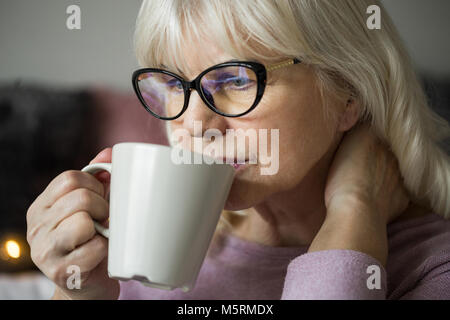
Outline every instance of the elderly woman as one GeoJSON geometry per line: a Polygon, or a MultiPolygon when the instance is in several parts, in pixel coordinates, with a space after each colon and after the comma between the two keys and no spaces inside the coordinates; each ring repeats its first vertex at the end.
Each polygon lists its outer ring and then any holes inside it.
{"type": "MultiPolygon", "coordinates": [[[[57,285],[54,299],[383,299],[450,298],[450,223],[446,220],[450,215],[450,166],[448,156],[438,145],[450,133],[448,123],[431,111],[394,26],[381,4],[373,0],[288,0],[284,1],[266,0],[241,1],[225,0],[148,0],[143,3],[137,21],[136,52],[143,69],[136,72],[133,79],[137,95],[150,114],[166,121],[169,134],[177,129],[188,129],[192,139],[202,139],[206,129],[215,129],[226,135],[227,129],[279,129],[279,167],[275,175],[261,175],[262,162],[239,165],[222,218],[193,290],[189,292],[160,290],[146,287],[135,281],[121,282],[108,278],[106,268],[107,240],[94,232],[93,220],[107,220],[108,210],[104,184],[88,174],[77,171],[66,172],[55,178],[27,211],[28,237],[34,262],[57,285]],[[80,265],[83,276],[81,290],[67,290],[65,268],[72,264],[80,265]],[[381,29],[369,30],[367,8],[374,3],[381,8],[381,29]],[[202,123],[202,132],[194,132],[195,121],[202,123]],[[152,77],[159,77],[158,84],[147,80],[152,77]]],[[[105,149],[92,162],[111,161],[111,149],[105,149]]],[[[235,158],[234,149],[226,155],[235,158]]]]}

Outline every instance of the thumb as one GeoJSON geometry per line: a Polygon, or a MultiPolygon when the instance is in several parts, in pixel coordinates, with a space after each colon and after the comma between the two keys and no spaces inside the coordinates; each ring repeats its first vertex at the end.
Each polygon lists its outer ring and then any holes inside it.
{"type": "Polygon", "coordinates": [[[97,155],[93,160],[91,160],[90,164],[99,163],[111,163],[112,159],[112,148],[105,148],[99,153],[97,155]]]}
{"type": "MultiPolygon", "coordinates": [[[[90,161],[90,164],[101,163],[111,163],[112,159],[112,148],[105,148],[107,149],[103,149],[100,153],[98,153],[94,159],[90,161]]],[[[105,184],[109,184],[110,180],[110,174],[107,172],[103,171],[96,174],[95,175],[96,178],[100,181],[105,184]]]]}

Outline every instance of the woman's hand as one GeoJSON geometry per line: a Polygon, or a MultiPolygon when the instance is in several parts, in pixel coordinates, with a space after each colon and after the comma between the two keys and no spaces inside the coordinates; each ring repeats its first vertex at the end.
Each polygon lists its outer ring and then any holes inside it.
{"type": "MultiPolygon", "coordinates": [[[[96,233],[92,219],[103,221],[108,218],[109,203],[105,200],[107,180],[101,182],[90,174],[79,171],[67,171],[56,177],[30,207],[27,213],[27,240],[30,246],[32,260],[46,276],[57,285],[53,299],[117,299],[119,294],[119,282],[109,278],[107,272],[107,239],[96,233]],[[68,289],[67,280],[71,275],[67,268],[72,265],[79,266],[81,273],[81,289],[68,289]]],[[[109,148],[102,152],[91,162],[111,162],[111,152],[109,148]]]]}
{"type": "Polygon", "coordinates": [[[342,209],[356,201],[374,209],[386,225],[397,217],[407,208],[409,201],[409,197],[403,183],[396,158],[389,149],[373,132],[367,124],[361,124],[346,134],[337,151],[329,171],[325,192],[325,203],[328,210],[342,209]]]}
{"type": "Polygon", "coordinates": [[[345,135],[336,153],[329,171],[325,192],[325,202],[327,209],[327,215],[321,228],[310,246],[309,252],[332,249],[346,249],[360,251],[371,255],[385,265],[387,258],[387,244],[386,225],[397,217],[408,207],[409,201],[408,193],[404,187],[397,160],[388,147],[380,141],[367,124],[362,124],[353,129],[345,135]]]}

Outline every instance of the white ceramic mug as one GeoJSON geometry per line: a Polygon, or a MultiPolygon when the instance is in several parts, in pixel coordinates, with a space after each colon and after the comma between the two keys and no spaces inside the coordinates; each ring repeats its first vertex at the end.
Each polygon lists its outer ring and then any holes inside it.
{"type": "Polygon", "coordinates": [[[226,164],[175,164],[171,159],[172,148],[164,146],[139,143],[122,143],[114,146],[112,152],[112,163],[98,163],[87,166],[82,170],[93,174],[103,170],[111,173],[110,192],[109,230],[95,222],[96,230],[109,239],[108,250],[108,276],[120,280],[137,280],[151,287],[170,290],[180,288],[186,292],[193,288],[230,190],[234,176],[234,167],[226,164]]]}

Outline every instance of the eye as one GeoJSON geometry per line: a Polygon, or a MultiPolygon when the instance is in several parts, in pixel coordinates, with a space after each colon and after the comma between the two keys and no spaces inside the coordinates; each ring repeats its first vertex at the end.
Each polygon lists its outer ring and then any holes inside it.
{"type": "Polygon", "coordinates": [[[247,77],[242,77],[234,76],[234,77],[227,79],[225,86],[226,89],[238,91],[245,91],[250,89],[255,83],[256,82],[252,80],[247,77]]]}
{"type": "Polygon", "coordinates": [[[172,89],[179,91],[183,91],[183,87],[182,83],[178,80],[176,79],[172,79],[166,83],[169,88],[172,89]]]}
{"type": "Polygon", "coordinates": [[[246,85],[251,82],[250,81],[248,78],[243,78],[235,77],[237,78],[230,79],[233,85],[237,87],[241,87],[246,85]]]}
{"type": "Polygon", "coordinates": [[[218,78],[217,83],[222,85],[224,88],[235,89],[242,89],[253,81],[247,77],[244,77],[227,73],[222,73],[218,78]]]}

